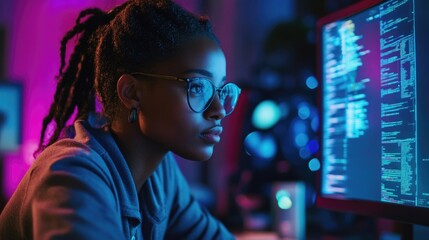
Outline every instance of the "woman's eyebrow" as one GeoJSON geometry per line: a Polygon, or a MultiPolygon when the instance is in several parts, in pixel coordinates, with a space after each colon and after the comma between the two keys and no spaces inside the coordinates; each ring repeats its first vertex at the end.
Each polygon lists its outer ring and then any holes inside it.
{"type": "Polygon", "coordinates": [[[196,73],[212,78],[213,78],[213,74],[210,72],[206,70],[202,69],[191,69],[187,70],[181,73],[184,73],[182,74],[196,73]]]}
{"type": "MultiPolygon", "coordinates": [[[[181,73],[184,73],[182,74],[196,73],[206,76],[210,78],[213,78],[213,74],[210,72],[206,70],[202,69],[190,69],[188,70],[187,70],[181,73]]],[[[221,83],[222,84],[224,84],[226,81],[226,76],[222,78],[221,83]]]]}

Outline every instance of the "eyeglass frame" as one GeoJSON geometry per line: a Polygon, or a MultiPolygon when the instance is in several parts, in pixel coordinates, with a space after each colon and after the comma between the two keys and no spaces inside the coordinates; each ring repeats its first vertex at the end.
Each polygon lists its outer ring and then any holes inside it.
{"type": "MultiPolygon", "coordinates": [[[[152,77],[161,79],[178,81],[187,83],[187,102],[189,107],[192,111],[196,113],[200,113],[206,111],[211,105],[215,97],[216,92],[217,93],[219,97],[221,92],[226,85],[231,84],[237,87],[238,91],[237,97],[237,101],[240,95],[241,91],[240,87],[233,83],[227,83],[220,87],[216,87],[213,82],[208,79],[210,83],[214,89],[215,90],[209,102],[207,102],[207,106],[200,111],[197,111],[191,106],[189,98],[189,90],[190,92],[189,83],[195,78],[206,78],[207,80],[207,77],[193,77],[187,78],[179,77],[168,75],[157,74],[140,72],[131,72],[130,75],[140,75],[148,77],[152,77]]],[[[230,112],[225,114],[225,116],[227,116],[231,114],[234,110],[234,107],[230,112]]],[[[222,106],[224,108],[223,103],[222,106]]]]}

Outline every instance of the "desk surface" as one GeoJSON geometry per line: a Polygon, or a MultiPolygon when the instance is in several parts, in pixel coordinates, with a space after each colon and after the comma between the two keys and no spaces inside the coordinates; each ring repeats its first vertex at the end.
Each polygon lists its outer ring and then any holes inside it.
{"type": "Polygon", "coordinates": [[[294,240],[291,238],[281,238],[278,236],[273,232],[240,232],[233,235],[238,239],[236,240],[294,240]]]}

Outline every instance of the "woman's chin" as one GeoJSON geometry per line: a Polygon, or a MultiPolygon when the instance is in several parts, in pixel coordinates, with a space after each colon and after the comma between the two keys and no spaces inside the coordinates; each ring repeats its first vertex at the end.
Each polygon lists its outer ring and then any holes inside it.
{"type": "Polygon", "coordinates": [[[183,158],[193,161],[206,161],[210,159],[212,157],[213,153],[213,147],[206,147],[202,149],[194,149],[190,152],[183,153],[177,152],[174,153],[176,154],[183,158]]]}

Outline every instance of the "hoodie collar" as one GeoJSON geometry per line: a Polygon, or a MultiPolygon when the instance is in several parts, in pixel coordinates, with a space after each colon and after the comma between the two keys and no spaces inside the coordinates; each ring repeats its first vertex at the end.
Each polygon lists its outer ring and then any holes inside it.
{"type": "Polygon", "coordinates": [[[115,181],[115,184],[118,184],[117,189],[120,201],[120,207],[123,215],[134,218],[141,221],[140,207],[142,205],[145,215],[156,222],[162,221],[166,216],[164,204],[165,204],[165,193],[159,189],[162,185],[162,180],[159,173],[160,165],[155,171],[146,181],[140,194],[140,199],[141,203],[139,203],[139,196],[131,172],[127,163],[108,128],[108,123],[107,119],[96,113],[91,113],[87,121],[79,120],[75,122],[76,140],[85,142],[99,154],[107,162],[112,162],[116,169],[110,169],[115,178],[118,177],[122,181],[115,181]]]}

